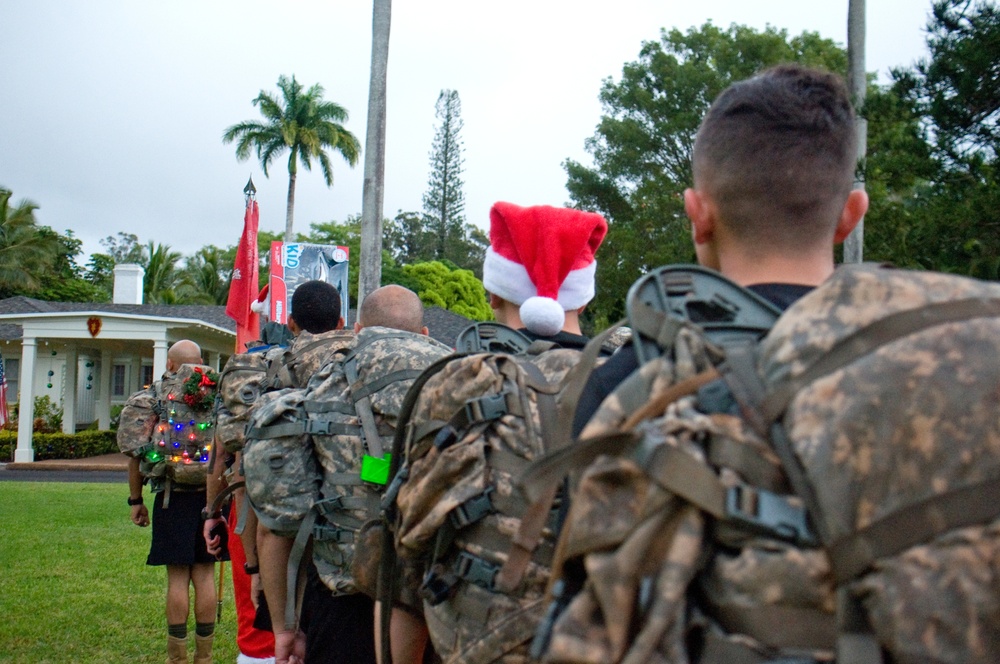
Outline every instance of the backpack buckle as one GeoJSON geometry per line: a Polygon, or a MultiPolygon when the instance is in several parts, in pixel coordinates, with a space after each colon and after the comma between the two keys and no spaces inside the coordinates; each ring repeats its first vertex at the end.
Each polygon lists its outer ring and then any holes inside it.
{"type": "Polygon", "coordinates": [[[461,551],[455,565],[455,572],[456,576],[468,582],[495,593],[495,581],[500,567],[463,551],[461,551]]]}
{"type": "Polygon", "coordinates": [[[726,491],[726,518],[736,523],[750,531],[806,547],[814,547],[819,544],[808,522],[808,515],[803,507],[793,504],[785,497],[767,490],[743,485],[735,485],[726,491]]]}
{"type": "Polygon", "coordinates": [[[424,578],[419,590],[420,596],[432,606],[439,605],[451,597],[458,580],[455,575],[445,570],[444,566],[438,563],[431,566],[424,578]]]}
{"type": "Polygon", "coordinates": [[[481,493],[467,500],[463,503],[457,506],[450,512],[449,517],[453,526],[457,530],[461,530],[469,525],[478,521],[495,511],[491,501],[491,496],[494,490],[494,486],[489,486],[481,493]]]}
{"type": "Polygon", "coordinates": [[[484,422],[498,419],[508,412],[506,401],[506,391],[501,393],[468,400],[465,404],[464,408],[469,422],[484,422]]]}

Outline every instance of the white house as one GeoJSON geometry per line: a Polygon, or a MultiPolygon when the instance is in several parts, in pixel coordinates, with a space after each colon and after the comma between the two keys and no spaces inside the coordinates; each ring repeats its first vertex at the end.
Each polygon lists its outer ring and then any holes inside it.
{"type": "Polygon", "coordinates": [[[0,300],[0,350],[3,354],[10,402],[20,402],[16,462],[34,461],[32,438],[35,399],[23,399],[23,395],[46,396],[63,409],[63,432],[71,433],[96,423],[99,429],[109,429],[112,406],[123,404],[128,396],[164,373],[168,347],[177,340],[190,339],[201,345],[206,363],[218,370],[235,350],[235,325],[220,306],[142,304],[143,267],[136,265],[120,265],[115,268],[114,301],[110,304],[47,302],[21,296],[0,300]]]}
{"type": "MultiPolygon", "coordinates": [[[[63,409],[63,432],[71,433],[97,424],[98,429],[109,429],[112,407],[123,404],[131,394],[154,381],[165,371],[168,347],[177,340],[190,339],[200,345],[206,363],[219,370],[235,350],[235,325],[222,306],[190,305],[143,305],[143,267],[136,265],[119,265],[115,267],[113,304],[48,302],[21,296],[0,300],[0,351],[4,360],[10,403],[21,402],[15,462],[34,462],[33,440],[34,398],[24,400],[21,395],[46,396],[63,409]]],[[[439,307],[427,307],[424,322],[433,338],[453,346],[457,334],[473,321],[439,307]]],[[[348,325],[352,324],[355,312],[351,309],[348,325]]]]}

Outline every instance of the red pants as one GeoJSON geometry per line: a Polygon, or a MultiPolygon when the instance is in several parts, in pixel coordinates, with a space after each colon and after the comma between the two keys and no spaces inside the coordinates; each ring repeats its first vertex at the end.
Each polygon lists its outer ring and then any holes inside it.
{"type": "Polygon", "coordinates": [[[273,633],[253,628],[255,612],[250,593],[251,580],[244,570],[246,558],[241,539],[234,533],[237,526],[239,503],[234,501],[230,510],[228,544],[230,555],[237,621],[237,643],[240,653],[249,657],[265,659],[273,657],[275,650],[273,633]]]}

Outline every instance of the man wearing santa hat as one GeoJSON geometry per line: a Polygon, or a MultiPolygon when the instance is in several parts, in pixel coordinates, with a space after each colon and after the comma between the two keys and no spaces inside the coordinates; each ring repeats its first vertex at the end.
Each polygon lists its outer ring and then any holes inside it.
{"type": "Polygon", "coordinates": [[[499,201],[490,210],[490,243],[483,266],[483,283],[490,296],[490,305],[498,322],[521,331],[533,339],[548,339],[565,348],[582,348],[587,341],[580,328],[579,316],[595,294],[596,253],[607,232],[607,222],[599,214],[572,209],[547,206],[524,207],[499,201]]]}

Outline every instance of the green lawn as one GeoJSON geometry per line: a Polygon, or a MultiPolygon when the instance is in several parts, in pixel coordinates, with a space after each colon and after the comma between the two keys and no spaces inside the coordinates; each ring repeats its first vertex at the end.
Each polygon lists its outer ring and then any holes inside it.
{"type": "MultiPolygon", "coordinates": [[[[126,504],[127,488],[124,484],[4,482],[0,483],[0,662],[33,664],[82,662],[130,664],[164,662],[166,650],[166,631],[164,611],[166,581],[165,568],[145,566],[151,530],[131,524],[126,504]]],[[[217,625],[214,658],[218,662],[235,662],[237,654],[230,568],[227,562],[222,623],[217,625]]],[[[193,650],[194,614],[189,617],[189,642],[193,650]]]]}

